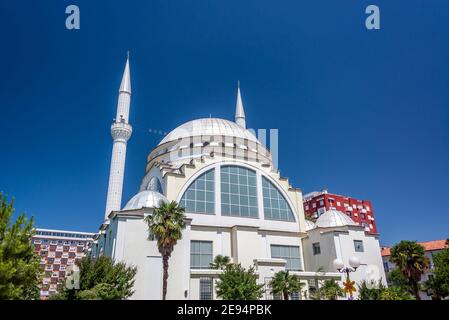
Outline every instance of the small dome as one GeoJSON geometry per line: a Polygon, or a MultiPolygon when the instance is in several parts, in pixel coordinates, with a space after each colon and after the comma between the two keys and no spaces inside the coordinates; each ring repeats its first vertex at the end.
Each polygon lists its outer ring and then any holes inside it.
{"type": "Polygon", "coordinates": [[[311,221],[306,219],[305,222],[305,227],[306,231],[312,230],[312,229],[316,228],[316,224],[315,223],[311,221]]]}
{"type": "Polygon", "coordinates": [[[159,144],[160,145],[171,141],[175,141],[179,139],[197,136],[227,136],[240,138],[259,143],[254,134],[234,122],[228,120],[217,118],[204,118],[187,122],[179,126],[166,135],[159,144]]]}
{"type": "Polygon", "coordinates": [[[316,226],[319,227],[326,228],[330,227],[351,226],[357,226],[357,224],[349,217],[345,214],[339,211],[335,210],[328,210],[319,217],[316,222],[316,226]]]}
{"type": "Polygon", "coordinates": [[[140,192],[134,196],[128,201],[123,210],[134,210],[144,208],[153,208],[159,206],[161,201],[167,203],[168,199],[160,193],[156,191],[149,190],[145,190],[140,192]]]}

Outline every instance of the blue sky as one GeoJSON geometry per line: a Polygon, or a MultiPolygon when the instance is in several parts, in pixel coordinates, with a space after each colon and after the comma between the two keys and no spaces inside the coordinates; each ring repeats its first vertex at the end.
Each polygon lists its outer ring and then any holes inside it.
{"type": "Polygon", "coordinates": [[[128,145],[123,202],[136,193],[145,168],[146,155],[164,136],[153,130],[166,132],[191,119],[211,116],[233,119],[236,83],[240,78],[248,125],[253,128],[279,128],[279,168],[294,186],[308,192],[327,186],[331,192],[372,200],[382,243],[393,244],[402,239],[429,240],[449,237],[449,104],[449,2],[445,0],[417,1],[326,1],[198,0],[106,1],[62,0],[26,1],[0,2],[1,68],[0,80],[2,135],[0,162],[0,191],[15,198],[17,211],[34,215],[39,227],[95,231],[102,221],[106,195],[111,149],[110,124],[115,115],[117,94],[127,49],[131,50],[131,65],[133,92],[130,120],[135,132],[128,145]],[[377,4],[381,11],[381,31],[367,31],[364,25],[367,4],[377,4]],[[65,7],[77,3],[81,12],[81,30],[65,30],[65,7]]]}

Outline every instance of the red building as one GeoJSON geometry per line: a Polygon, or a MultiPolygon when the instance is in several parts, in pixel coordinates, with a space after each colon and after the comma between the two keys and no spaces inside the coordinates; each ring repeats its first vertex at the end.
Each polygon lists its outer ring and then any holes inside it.
{"type": "Polygon", "coordinates": [[[354,220],[355,222],[364,226],[366,231],[374,234],[378,233],[374,217],[374,214],[371,201],[367,200],[360,200],[345,196],[330,193],[326,190],[318,192],[312,192],[303,196],[304,208],[305,215],[313,218],[317,218],[326,211],[332,209],[340,211],[346,214],[354,220]]]}
{"type": "Polygon", "coordinates": [[[33,241],[35,250],[39,255],[41,259],[40,264],[43,274],[42,281],[40,285],[40,293],[41,299],[46,299],[50,295],[57,292],[58,288],[58,284],[64,281],[67,269],[72,268],[73,271],[77,271],[76,262],[84,256],[92,244],[94,233],[90,233],[70,231],[42,229],[37,229],[33,241]]]}

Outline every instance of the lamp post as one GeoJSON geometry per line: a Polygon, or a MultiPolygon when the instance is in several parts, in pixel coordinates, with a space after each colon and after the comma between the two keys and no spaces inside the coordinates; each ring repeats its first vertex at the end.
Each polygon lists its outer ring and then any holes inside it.
{"type": "Polygon", "coordinates": [[[349,263],[350,267],[345,267],[343,261],[339,259],[335,259],[333,262],[334,267],[337,269],[339,273],[344,273],[346,274],[346,278],[343,291],[348,292],[350,296],[349,300],[353,300],[353,292],[355,291],[354,282],[355,281],[351,281],[350,276],[350,272],[355,272],[360,265],[360,260],[356,257],[352,257],[349,259],[349,263]]]}

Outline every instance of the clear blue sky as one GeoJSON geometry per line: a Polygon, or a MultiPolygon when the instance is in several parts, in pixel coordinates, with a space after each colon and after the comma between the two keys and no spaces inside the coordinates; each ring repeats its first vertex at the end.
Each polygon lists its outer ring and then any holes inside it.
{"type": "Polygon", "coordinates": [[[0,159],[0,191],[15,197],[17,210],[35,216],[38,227],[95,231],[102,221],[105,201],[111,152],[110,124],[115,115],[117,94],[126,54],[130,49],[133,92],[130,121],[135,130],[128,146],[123,202],[137,192],[144,171],[147,153],[164,137],[153,130],[169,131],[185,121],[210,116],[233,119],[237,78],[241,81],[248,126],[255,128],[279,128],[280,171],[293,185],[307,192],[327,186],[331,192],[372,200],[383,244],[392,244],[402,239],[427,240],[449,237],[449,2],[445,0],[417,1],[344,1],[190,0],[112,1],[56,0],[0,2],[1,65],[0,88],[2,141],[0,159]],[[381,31],[366,31],[364,24],[367,4],[378,4],[381,10],[381,31]],[[81,30],[65,30],[65,6],[78,4],[81,11],[81,30]]]}

